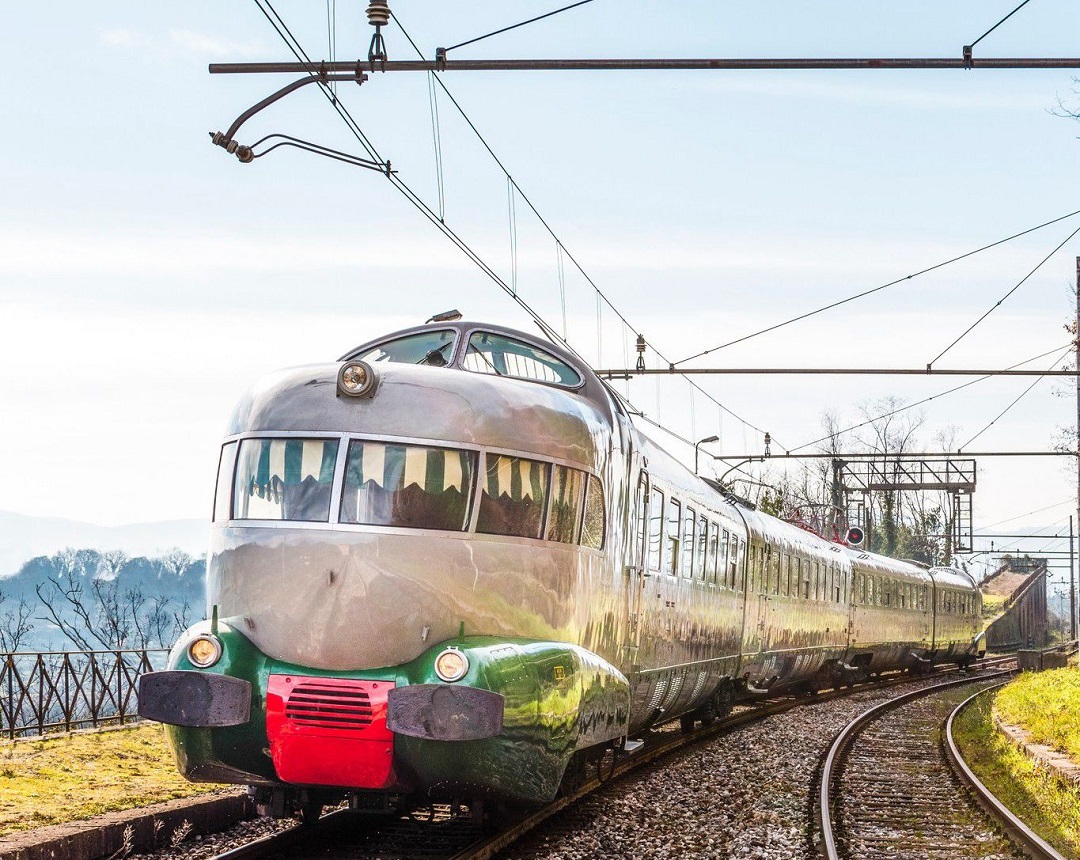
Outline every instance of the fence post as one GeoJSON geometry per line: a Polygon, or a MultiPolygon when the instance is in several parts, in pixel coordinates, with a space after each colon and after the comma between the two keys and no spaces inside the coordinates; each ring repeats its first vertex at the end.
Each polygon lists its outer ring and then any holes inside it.
{"type": "Polygon", "coordinates": [[[14,681],[15,663],[13,653],[6,654],[6,661],[8,672],[8,698],[10,714],[9,739],[15,739],[15,718],[14,681]]]}

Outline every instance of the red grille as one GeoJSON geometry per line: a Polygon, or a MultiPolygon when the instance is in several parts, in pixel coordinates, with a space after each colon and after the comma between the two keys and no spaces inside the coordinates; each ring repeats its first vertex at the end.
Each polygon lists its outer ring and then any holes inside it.
{"type": "Polygon", "coordinates": [[[367,691],[358,687],[339,685],[331,686],[309,682],[296,685],[287,699],[285,713],[286,719],[300,725],[345,730],[361,730],[372,723],[373,713],[370,697],[367,691]]]}
{"type": "Polygon", "coordinates": [[[393,767],[393,735],[386,726],[388,692],[395,686],[393,681],[271,674],[267,680],[266,724],[272,760],[280,780],[297,784],[382,789],[398,784],[393,767]]]}

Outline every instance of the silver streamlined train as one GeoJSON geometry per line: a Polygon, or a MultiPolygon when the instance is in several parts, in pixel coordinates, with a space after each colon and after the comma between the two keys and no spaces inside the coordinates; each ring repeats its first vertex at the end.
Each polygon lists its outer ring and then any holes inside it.
{"type": "Polygon", "coordinates": [[[252,784],[261,802],[276,815],[315,799],[495,796],[542,802],[554,795],[567,768],[664,720],[709,721],[746,695],[796,685],[810,689],[849,682],[866,674],[946,662],[966,664],[982,654],[979,590],[968,574],[951,568],[928,569],[832,541],[760,512],[691,472],[655,442],[614,393],[577,356],[528,334],[488,324],[450,320],[398,332],[350,351],[339,362],[281,371],[258,382],[237,406],[220,455],[208,572],[208,619],[187,632],[173,649],[169,671],[144,676],[139,700],[143,715],[166,722],[179,767],[189,778],[252,784]]]}

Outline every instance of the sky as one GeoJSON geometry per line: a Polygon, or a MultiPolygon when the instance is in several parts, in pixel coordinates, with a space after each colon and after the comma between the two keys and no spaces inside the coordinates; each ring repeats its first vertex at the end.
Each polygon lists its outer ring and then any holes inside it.
{"type": "MultiPolygon", "coordinates": [[[[0,40],[0,92],[8,131],[0,142],[0,409],[0,444],[7,452],[0,510],[105,524],[208,516],[217,448],[233,403],[263,371],[333,359],[358,343],[457,306],[466,316],[536,330],[518,306],[436,230],[380,174],[284,148],[244,166],[208,139],[291,77],[210,75],[208,63],[293,59],[254,3],[85,3],[19,4],[0,40]]],[[[561,253],[518,192],[508,199],[506,177],[443,94],[437,99],[446,220],[508,284],[516,268],[517,293],[592,363],[614,368],[633,364],[633,332],[646,335],[650,366],[679,360],[831,302],[900,278],[1080,209],[1075,189],[1080,123],[1052,115],[1059,102],[1080,107],[1073,71],[963,71],[447,73],[442,79],[515,181],[613,307],[601,308],[585,276],[561,253]]],[[[595,0],[585,6],[453,52],[452,58],[953,56],[1018,5],[1013,2],[653,2],[595,0]]],[[[686,363],[704,367],[923,367],[1080,227],[1076,216],[820,315],[686,363]]],[[[638,378],[619,387],[649,415],[691,440],[719,434],[713,454],[757,455],[769,430],[776,452],[820,438],[823,411],[853,425],[886,396],[914,402],[967,382],[961,377],[696,376],[707,397],[677,378],[638,378]]],[[[935,366],[1000,369],[1042,355],[1031,368],[1059,367],[1068,345],[1079,238],[1074,236],[935,366]]],[[[405,182],[436,211],[440,208],[428,76],[390,73],[338,88],[339,98],[405,182]]],[[[1060,530],[1076,507],[1075,474],[1065,458],[981,459],[975,503],[976,528],[1060,530]]],[[[393,12],[426,54],[558,7],[559,3],[447,3],[389,0],[393,12]]],[[[1076,418],[1075,391],[1044,379],[967,449],[1046,451],[1076,418]]],[[[1029,3],[976,47],[975,56],[1075,56],[1080,7],[1070,0],[1029,3]]],[[[927,451],[942,432],[961,444],[984,428],[1034,380],[997,377],[915,409],[927,451]]],[[[274,6],[314,58],[365,56],[371,33],[360,4],[277,1],[274,6]]],[[[237,135],[244,144],[278,132],[356,154],[360,147],[315,88],[309,86],[256,116],[237,135]]],[[[397,25],[384,33],[391,58],[415,57],[397,25]]]]}

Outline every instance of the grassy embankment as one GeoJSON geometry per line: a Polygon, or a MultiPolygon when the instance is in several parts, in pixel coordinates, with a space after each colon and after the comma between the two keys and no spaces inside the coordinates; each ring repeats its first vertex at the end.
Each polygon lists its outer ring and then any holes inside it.
{"type": "Polygon", "coordinates": [[[1021,752],[994,727],[990,708],[1004,721],[1022,726],[1031,731],[1033,742],[1049,744],[1068,753],[1080,764],[1080,669],[1070,668],[1039,673],[1025,673],[993,697],[983,696],[955,722],[955,735],[966,760],[982,781],[1016,814],[1057,849],[1069,856],[1080,857],[1080,789],[1052,775],[1021,752]]]}
{"type": "Polygon", "coordinates": [[[101,813],[128,809],[162,801],[205,793],[218,786],[190,783],[178,774],[171,754],[166,745],[162,725],[144,723],[135,726],[34,739],[0,741],[0,837],[18,831],[87,818],[101,813]]]}

